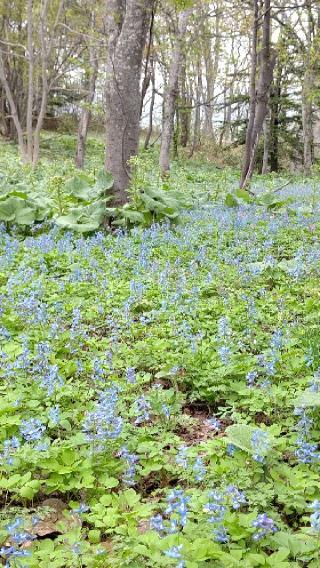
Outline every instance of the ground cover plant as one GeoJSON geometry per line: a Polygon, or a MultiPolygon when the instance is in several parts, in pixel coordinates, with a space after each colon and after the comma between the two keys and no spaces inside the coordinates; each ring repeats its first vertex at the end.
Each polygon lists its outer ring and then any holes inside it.
{"type": "MultiPolygon", "coordinates": [[[[271,193],[286,180],[258,177],[252,191],[260,198],[252,201],[234,191],[236,178],[232,170],[220,171],[201,164],[174,164],[171,189],[184,193],[187,206],[176,219],[80,234],[40,220],[29,227],[2,223],[0,234],[1,356],[0,440],[1,470],[0,555],[6,566],[51,567],[163,566],[196,567],[320,567],[320,512],[319,437],[320,373],[319,336],[320,211],[316,197],[317,185],[307,185],[297,178],[281,192],[271,193]]],[[[36,170],[20,169],[13,149],[6,147],[7,177],[16,180],[18,169],[26,184],[52,185],[52,173],[59,171],[60,184],[75,174],[67,158],[62,162],[41,163],[36,170]]],[[[93,181],[99,169],[99,144],[94,142],[86,176],[93,181]]],[[[139,162],[136,183],[147,183],[152,154],[139,162]]],[[[51,154],[59,144],[72,145],[71,137],[44,140],[51,154]]]]}

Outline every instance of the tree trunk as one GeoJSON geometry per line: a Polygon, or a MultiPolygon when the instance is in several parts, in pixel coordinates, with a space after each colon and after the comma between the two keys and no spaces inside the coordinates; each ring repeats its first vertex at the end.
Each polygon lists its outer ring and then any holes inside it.
{"type": "Polygon", "coordinates": [[[201,138],[201,105],[202,83],[202,70],[200,56],[197,63],[197,80],[195,97],[195,116],[194,121],[193,140],[191,150],[189,156],[191,159],[196,149],[200,146],[201,138]]]}
{"type": "Polygon", "coordinates": [[[90,105],[93,103],[95,95],[96,83],[98,72],[98,58],[95,52],[95,48],[91,45],[89,48],[89,63],[90,69],[89,73],[88,90],[86,101],[86,106],[82,109],[78,128],[77,145],[75,162],[77,168],[82,169],[84,165],[85,152],[88,129],[91,117],[91,112],[90,105]]]}
{"type": "Polygon", "coordinates": [[[130,181],[130,158],[137,154],[139,139],[140,109],[141,105],[140,82],[143,52],[152,10],[152,6],[148,0],[107,0],[108,15],[107,22],[107,29],[109,37],[108,50],[106,97],[106,150],[105,167],[114,176],[114,205],[123,205],[128,199],[127,191],[130,181]]]}
{"type": "Polygon", "coordinates": [[[186,56],[185,51],[182,56],[181,75],[181,85],[180,102],[181,106],[179,110],[180,118],[180,142],[181,146],[185,148],[188,145],[190,136],[190,130],[191,112],[190,108],[191,104],[190,98],[187,91],[186,56]]]}
{"type": "Polygon", "coordinates": [[[280,110],[281,85],[282,79],[282,69],[280,63],[278,65],[275,84],[271,90],[270,105],[271,114],[270,119],[270,145],[269,154],[270,172],[278,172],[279,168],[279,132],[280,120],[279,116],[280,110]]]}
{"type": "Polygon", "coordinates": [[[207,44],[204,60],[205,64],[206,88],[206,97],[207,101],[204,107],[205,113],[204,133],[209,139],[214,140],[213,114],[214,96],[217,77],[219,66],[221,42],[220,24],[221,18],[221,13],[217,5],[217,12],[215,18],[215,28],[214,32],[215,36],[214,45],[214,58],[212,58],[211,45],[211,36],[207,44]]]}
{"type": "Polygon", "coordinates": [[[27,159],[29,163],[32,163],[33,155],[33,112],[34,92],[33,88],[34,76],[34,57],[33,34],[33,0],[28,0],[27,9],[27,22],[28,52],[28,87],[27,110],[26,122],[27,138],[27,159]]]}
{"type": "Polygon", "coordinates": [[[303,81],[302,96],[302,114],[303,134],[304,156],[304,171],[305,175],[310,175],[313,162],[313,114],[312,91],[314,87],[314,75],[312,57],[312,50],[313,40],[312,36],[313,22],[311,3],[311,0],[307,0],[306,4],[308,13],[307,36],[307,45],[305,62],[306,68],[303,81]]]}
{"type": "Polygon", "coordinates": [[[155,76],[154,62],[152,58],[152,60],[150,63],[151,67],[151,84],[152,88],[150,105],[149,114],[149,122],[148,129],[145,141],[144,148],[145,150],[148,149],[153,131],[153,117],[155,102],[156,93],[155,76]]]}
{"type": "Polygon", "coordinates": [[[162,176],[165,177],[169,175],[170,171],[170,150],[174,128],[174,117],[176,108],[176,104],[179,92],[179,80],[181,69],[184,37],[186,32],[190,10],[186,10],[180,13],[179,18],[177,38],[173,54],[169,72],[169,78],[167,90],[164,101],[164,111],[162,129],[160,156],[159,164],[162,176]]]}
{"type": "Polygon", "coordinates": [[[264,150],[263,154],[262,173],[263,175],[267,174],[269,170],[269,165],[270,143],[270,139],[271,129],[270,120],[266,119],[264,123],[264,128],[263,126],[264,134],[264,150]]]}
{"type": "Polygon", "coordinates": [[[254,0],[254,5],[252,29],[251,63],[250,86],[250,101],[249,116],[246,134],[245,153],[244,157],[240,187],[244,185],[249,166],[252,149],[252,135],[254,124],[256,109],[256,84],[257,62],[258,37],[259,19],[259,7],[258,0],[254,0]]]}
{"type": "Polygon", "coordinates": [[[0,81],[2,82],[5,92],[8,103],[10,108],[12,119],[14,123],[17,134],[18,140],[18,144],[22,160],[25,164],[27,161],[27,153],[24,138],[22,126],[19,118],[16,104],[9,85],[4,67],[2,55],[0,49],[0,81]]]}
{"type": "MultiPolygon", "coordinates": [[[[276,60],[275,55],[271,55],[270,41],[271,37],[271,9],[270,0],[264,0],[263,8],[263,30],[262,47],[260,57],[261,62],[260,67],[260,72],[257,91],[254,95],[254,101],[251,105],[250,113],[254,110],[254,115],[253,120],[250,114],[248,130],[249,136],[246,141],[246,147],[245,158],[240,187],[242,188],[246,187],[252,178],[255,162],[257,149],[263,127],[263,124],[267,114],[269,94],[273,76],[273,72],[276,60]]],[[[256,18],[257,12],[257,7],[255,7],[255,23],[254,28],[257,28],[257,22],[256,18]]],[[[257,38],[257,29],[254,29],[254,37],[257,38]]],[[[252,60],[256,59],[253,48],[252,60]]],[[[256,64],[253,60],[253,65],[255,68],[256,64]]],[[[253,86],[253,76],[252,78],[252,88],[253,86]]],[[[257,0],[255,0],[255,5],[257,4],[257,0]]]]}

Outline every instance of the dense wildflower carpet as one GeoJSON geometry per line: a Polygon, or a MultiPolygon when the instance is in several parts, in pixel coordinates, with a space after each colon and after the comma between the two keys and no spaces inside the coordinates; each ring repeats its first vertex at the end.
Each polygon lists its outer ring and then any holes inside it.
{"type": "MultiPolygon", "coordinates": [[[[1,356],[1,399],[0,403],[1,475],[0,557],[7,566],[48,567],[106,566],[245,567],[320,567],[320,493],[319,412],[320,400],[320,288],[320,213],[315,205],[302,210],[298,201],[289,208],[273,209],[252,205],[229,208],[222,205],[201,205],[185,214],[181,223],[174,227],[163,224],[111,234],[100,232],[86,238],[55,229],[23,238],[15,233],[0,232],[1,356]]],[[[285,190],[300,199],[302,190],[294,187],[285,190]]]]}

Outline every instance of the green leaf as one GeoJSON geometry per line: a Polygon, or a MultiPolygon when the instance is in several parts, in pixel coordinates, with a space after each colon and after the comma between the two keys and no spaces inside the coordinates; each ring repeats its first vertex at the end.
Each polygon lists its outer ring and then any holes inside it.
{"type": "Polygon", "coordinates": [[[304,407],[319,407],[320,405],[320,392],[315,392],[308,390],[306,390],[300,397],[295,400],[295,406],[299,408],[299,407],[303,408],[304,407]]]}
{"type": "Polygon", "coordinates": [[[242,189],[237,189],[235,193],[235,194],[237,198],[241,199],[247,203],[252,203],[253,200],[250,195],[246,190],[242,189]]]}
{"type": "MultiPolygon", "coordinates": [[[[227,441],[237,447],[253,455],[255,452],[251,442],[253,434],[258,431],[265,432],[265,431],[259,428],[252,426],[244,424],[235,424],[230,426],[226,429],[227,441]]],[[[270,450],[274,443],[274,439],[269,433],[270,450]]]]}
{"type": "Polygon", "coordinates": [[[88,531],[88,538],[90,543],[93,544],[98,544],[101,540],[101,533],[100,531],[96,529],[93,529],[88,531]]]}
{"type": "Polygon", "coordinates": [[[237,200],[234,196],[233,194],[229,193],[226,196],[225,201],[225,205],[230,208],[238,206],[239,204],[237,200]]]}

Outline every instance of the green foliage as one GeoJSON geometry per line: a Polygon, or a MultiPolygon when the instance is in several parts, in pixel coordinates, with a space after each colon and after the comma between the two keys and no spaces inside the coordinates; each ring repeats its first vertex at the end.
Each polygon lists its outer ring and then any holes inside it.
{"type": "MultiPolygon", "coordinates": [[[[178,546],[187,568],[214,566],[218,568],[298,568],[319,566],[318,534],[311,526],[312,503],[319,499],[319,324],[319,209],[313,194],[306,191],[301,204],[302,185],[288,187],[295,215],[288,215],[287,207],[271,208],[236,191],[237,173],[184,162],[174,162],[169,184],[163,184],[156,171],[156,156],[150,152],[135,164],[127,230],[89,234],[99,224],[113,180],[100,172],[102,153],[97,141],[89,143],[89,165],[80,175],[67,160],[62,163],[42,162],[37,170],[21,168],[7,146],[6,165],[1,161],[2,200],[14,199],[7,212],[9,232],[4,224],[0,229],[0,284],[1,306],[0,345],[0,493],[3,505],[0,511],[1,548],[11,544],[8,525],[21,517],[28,544],[17,544],[19,551],[28,550],[30,556],[9,558],[13,568],[22,563],[30,568],[119,567],[145,568],[176,566],[180,560],[165,554],[178,546]],[[23,200],[41,219],[47,206],[52,220],[68,228],[67,232],[43,225],[37,234],[37,220],[26,237],[16,227],[16,200],[23,200]],[[278,529],[256,540],[255,520],[265,512],[278,529]],[[178,509],[172,502],[172,491],[185,498],[186,519],[182,526],[178,509]],[[268,443],[257,456],[252,440],[267,433],[268,443]],[[158,534],[150,519],[161,515],[165,528],[158,534]],[[228,207],[223,204],[228,193],[242,206],[228,207]],[[300,446],[303,425],[307,425],[308,445],[300,446]],[[309,206],[312,199],[312,213],[301,215],[296,206],[309,206]],[[222,523],[229,542],[214,532],[222,523]],[[223,521],[213,522],[216,510],[223,512],[223,521]]],[[[71,137],[46,139],[47,152],[73,154],[71,137]]],[[[257,178],[253,190],[256,195],[265,193],[265,181],[257,178]]]]}

